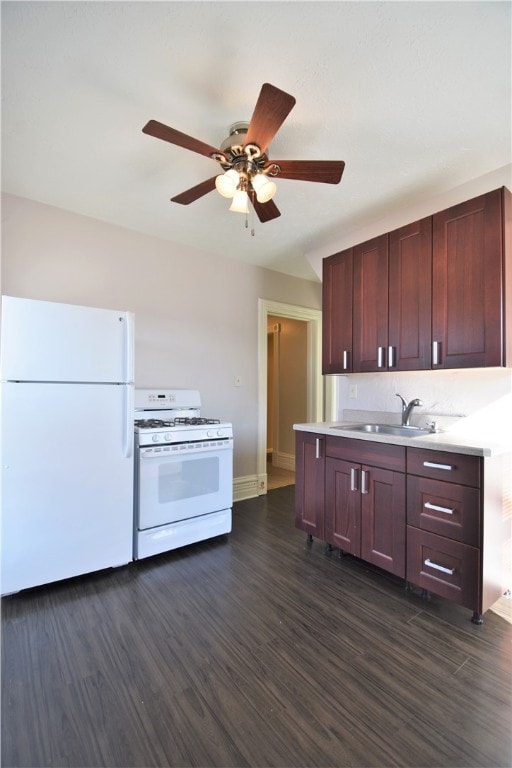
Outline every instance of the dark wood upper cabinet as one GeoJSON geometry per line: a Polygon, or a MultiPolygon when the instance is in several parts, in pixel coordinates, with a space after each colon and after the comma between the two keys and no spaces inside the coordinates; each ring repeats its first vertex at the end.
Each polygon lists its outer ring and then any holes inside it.
{"type": "Polygon", "coordinates": [[[354,248],[354,354],[353,371],[418,370],[431,367],[431,285],[432,263],[432,220],[428,217],[381,236],[354,248]]]}
{"type": "Polygon", "coordinates": [[[422,370],[431,368],[431,318],[432,288],[431,284],[432,266],[432,217],[428,217],[395,230],[389,234],[389,277],[388,370],[422,370]]]}
{"type": "Polygon", "coordinates": [[[323,325],[322,348],[323,374],[347,372],[352,371],[353,356],[352,351],[353,282],[353,252],[351,248],[325,259],[323,267],[322,303],[323,309],[323,325]]]}
{"type": "Polygon", "coordinates": [[[363,372],[376,371],[385,367],[388,333],[388,235],[386,234],[353,248],[354,269],[353,292],[353,348],[354,352],[353,371],[363,372]]]}
{"type": "Polygon", "coordinates": [[[512,193],[503,187],[380,236],[323,260],[323,373],[338,373],[499,366],[512,365],[512,193]]]}
{"type": "Polygon", "coordinates": [[[507,323],[510,337],[510,310],[506,306],[506,282],[510,261],[507,266],[504,237],[507,214],[510,228],[510,191],[501,188],[433,215],[433,321],[432,326],[433,368],[449,368],[501,366],[511,362],[505,346],[507,323]]]}

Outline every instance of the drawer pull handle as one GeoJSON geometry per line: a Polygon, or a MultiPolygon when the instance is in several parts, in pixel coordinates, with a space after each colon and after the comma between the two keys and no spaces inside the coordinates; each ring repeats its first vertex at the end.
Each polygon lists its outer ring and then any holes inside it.
{"type": "Polygon", "coordinates": [[[455,573],[455,569],[454,568],[450,569],[440,565],[433,562],[428,558],[424,561],[424,566],[430,567],[436,570],[440,571],[449,575],[453,575],[455,573]]]}
{"type": "Polygon", "coordinates": [[[322,438],[316,438],[315,447],[315,458],[317,459],[321,459],[322,457],[321,452],[321,448],[322,438]]]}
{"type": "Polygon", "coordinates": [[[425,502],[424,507],[427,509],[445,513],[449,515],[453,515],[455,510],[450,508],[448,508],[433,504],[429,502],[425,502]]]}
{"type": "Polygon", "coordinates": [[[351,468],[350,473],[350,490],[353,491],[358,491],[357,482],[357,474],[358,470],[354,468],[351,468]]]}
{"type": "Polygon", "coordinates": [[[422,466],[450,471],[454,470],[453,469],[453,466],[449,465],[442,464],[430,462],[428,461],[424,461],[422,466]]]}
{"type": "Polygon", "coordinates": [[[368,472],[362,469],[361,474],[361,494],[367,494],[369,493],[366,480],[367,480],[367,476],[368,472]]]}

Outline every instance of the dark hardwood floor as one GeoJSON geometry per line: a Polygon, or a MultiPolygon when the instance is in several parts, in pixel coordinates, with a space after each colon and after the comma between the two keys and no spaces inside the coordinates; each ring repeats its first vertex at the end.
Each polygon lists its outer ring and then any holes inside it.
{"type": "Polygon", "coordinates": [[[425,603],[418,594],[404,591],[404,583],[349,557],[325,554],[321,541],[307,547],[305,535],[293,527],[293,486],[271,491],[267,496],[235,504],[233,534],[110,571],[21,593],[2,600],[2,766],[30,766],[173,766],[414,766],[509,767],[512,763],[511,722],[512,623],[490,610],[480,628],[470,622],[471,613],[436,597],[425,603]]]}

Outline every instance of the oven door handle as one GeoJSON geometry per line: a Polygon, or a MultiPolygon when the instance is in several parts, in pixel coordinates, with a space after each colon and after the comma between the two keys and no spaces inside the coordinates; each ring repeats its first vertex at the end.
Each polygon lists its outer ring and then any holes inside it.
{"type": "Polygon", "coordinates": [[[158,446],[142,446],[139,450],[140,459],[154,459],[179,458],[201,453],[217,453],[227,451],[233,451],[233,440],[230,438],[217,445],[207,448],[203,447],[199,448],[195,446],[190,448],[185,448],[177,450],[166,450],[163,447],[158,450],[158,446]]]}

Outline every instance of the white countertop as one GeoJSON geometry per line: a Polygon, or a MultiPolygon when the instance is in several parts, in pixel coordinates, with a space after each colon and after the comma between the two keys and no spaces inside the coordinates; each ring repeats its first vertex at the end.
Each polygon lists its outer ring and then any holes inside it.
{"type": "Polygon", "coordinates": [[[493,442],[456,433],[456,431],[445,431],[411,437],[360,432],[342,428],[353,426],[356,422],[316,422],[316,423],[293,424],[294,430],[314,433],[331,436],[412,447],[486,457],[495,456],[512,452],[512,443],[493,442]]]}

